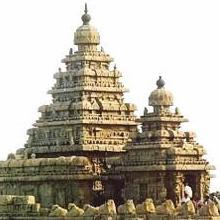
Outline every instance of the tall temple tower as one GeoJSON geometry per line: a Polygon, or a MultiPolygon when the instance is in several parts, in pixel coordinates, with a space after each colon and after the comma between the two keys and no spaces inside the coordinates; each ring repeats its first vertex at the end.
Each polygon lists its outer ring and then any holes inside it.
{"type": "Polygon", "coordinates": [[[149,105],[153,107],[153,111],[149,112],[145,107],[144,114],[140,119],[142,126],[142,131],[134,141],[126,147],[127,153],[122,158],[121,165],[116,165],[114,171],[124,175],[125,179],[124,188],[124,195],[128,198],[132,198],[139,202],[149,197],[161,202],[165,197],[173,200],[178,205],[184,193],[184,186],[187,182],[191,186],[195,197],[202,198],[209,193],[210,170],[214,168],[203,158],[205,151],[203,147],[195,141],[195,134],[192,132],[184,132],[180,130],[180,125],[187,120],[182,116],[177,107],[174,112],[169,108],[173,106],[173,97],[172,93],[165,89],[165,82],[161,77],[156,81],[157,87],[149,96],[149,105]]]}
{"type": "Polygon", "coordinates": [[[120,81],[121,74],[115,67],[111,69],[110,65],[113,60],[109,55],[104,52],[103,48],[99,46],[100,42],[100,36],[96,29],[90,25],[91,18],[87,10],[87,5],[85,5],[85,13],[82,17],[83,24],[76,31],[74,37],[74,43],[79,49],[73,53],[73,49],[71,48],[68,55],[61,61],[67,66],[65,71],[59,70],[54,76],[56,82],[53,88],[49,92],[52,96],[53,100],[51,104],[42,106],[39,109],[41,116],[34,125],[34,128],[28,130],[29,139],[25,147],[25,153],[28,158],[34,154],[36,158],[45,157],[51,157],[77,155],[85,155],[91,157],[105,157],[115,155],[115,153],[124,152],[123,148],[127,141],[132,138],[133,134],[136,130],[136,125],[134,113],[136,106],[129,103],[124,103],[123,99],[123,95],[126,90],[120,81]]]}

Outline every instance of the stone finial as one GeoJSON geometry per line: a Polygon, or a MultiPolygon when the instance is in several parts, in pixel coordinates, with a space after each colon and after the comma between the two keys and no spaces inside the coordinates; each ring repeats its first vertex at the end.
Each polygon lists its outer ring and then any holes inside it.
{"type": "Polygon", "coordinates": [[[61,68],[59,66],[58,71],[61,72],[61,68]]]}
{"type": "Polygon", "coordinates": [[[158,89],[163,88],[165,84],[165,82],[160,75],[159,78],[156,83],[156,84],[158,87],[158,89]]]}
{"type": "Polygon", "coordinates": [[[158,86],[154,91],[152,91],[149,97],[149,105],[155,107],[154,110],[156,112],[169,111],[169,106],[172,106],[173,104],[173,97],[172,93],[167,90],[164,88],[165,82],[162,78],[161,75],[155,84],[158,86]]]}
{"type": "Polygon", "coordinates": [[[117,68],[116,63],[114,66],[114,72],[117,68]]]}
{"type": "Polygon", "coordinates": [[[69,51],[69,55],[72,55],[73,53],[73,48],[70,48],[69,51]]]}
{"type": "Polygon", "coordinates": [[[104,49],[101,45],[101,52],[104,52],[104,49]]]}
{"type": "Polygon", "coordinates": [[[180,114],[180,111],[178,107],[176,107],[175,110],[175,114],[180,114]]]}
{"type": "Polygon", "coordinates": [[[144,116],[146,116],[148,114],[148,110],[146,106],[144,109],[144,116]]]}
{"type": "Polygon", "coordinates": [[[81,18],[83,22],[83,25],[88,25],[90,20],[91,20],[91,16],[88,14],[87,3],[85,3],[85,8],[84,12],[85,12],[82,16],[81,18]]]}

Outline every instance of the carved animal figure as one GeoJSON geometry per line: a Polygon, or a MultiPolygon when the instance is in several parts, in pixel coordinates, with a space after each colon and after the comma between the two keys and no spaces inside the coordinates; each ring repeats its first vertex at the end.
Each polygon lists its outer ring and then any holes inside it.
{"type": "Polygon", "coordinates": [[[116,212],[116,207],[114,201],[115,200],[108,200],[107,202],[99,207],[99,214],[102,215],[114,215],[118,212],[116,212]]]}
{"type": "Polygon", "coordinates": [[[133,200],[127,200],[125,204],[120,205],[117,210],[118,210],[118,213],[121,214],[129,215],[136,214],[136,210],[135,206],[133,202],[133,200]]]}
{"type": "Polygon", "coordinates": [[[68,206],[68,212],[66,216],[69,217],[78,217],[83,215],[84,214],[84,210],[78,207],[73,203],[69,203],[68,206]]]}
{"type": "Polygon", "coordinates": [[[137,204],[136,209],[137,214],[144,214],[155,213],[155,207],[152,199],[151,198],[147,198],[143,203],[139,204],[137,204]]]}
{"type": "Polygon", "coordinates": [[[199,215],[202,216],[219,216],[219,214],[218,209],[214,202],[210,202],[207,204],[202,206],[199,210],[199,215]]]}
{"type": "Polygon", "coordinates": [[[88,204],[85,204],[83,208],[84,209],[84,213],[83,216],[87,216],[86,217],[98,215],[99,211],[99,207],[94,207],[88,204]]]}
{"type": "Polygon", "coordinates": [[[184,216],[195,215],[196,212],[195,209],[193,202],[190,199],[189,201],[181,205],[176,208],[175,213],[177,215],[184,216]]]}
{"type": "Polygon", "coordinates": [[[7,160],[9,160],[16,159],[16,158],[15,154],[11,153],[9,154],[8,155],[7,160]]]}
{"type": "Polygon", "coordinates": [[[156,213],[160,215],[173,215],[175,212],[175,208],[173,203],[172,200],[167,200],[163,203],[162,204],[162,205],[157,206],[156,209],[156,213]]]}
{"type": "Polygon", "coordinates": [[[56,204],[57,205],[53,205],[49,214],[49,217],[65,217],[67,214],[67,210],[63,208],[56,204]]]}
{"type": "Polygon", "coordinates": [[[213,198],[213,202],[214,202],[218,209],[218,212],[220,212],[220,201],[215,195],[213,198]]]}

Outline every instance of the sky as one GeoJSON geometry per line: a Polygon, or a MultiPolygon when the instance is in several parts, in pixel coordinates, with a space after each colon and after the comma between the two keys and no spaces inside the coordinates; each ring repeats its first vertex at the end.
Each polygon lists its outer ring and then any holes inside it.
{"type": "MultiPolygon", "coordinates": [[[[129,90],[125,97],[127,102],[135,103],[138,109],[136,116],[142,115],[144,107],[148,105],[148,97],[151,91],[156,88],[155,83],[160,74],[166,82],[166,88],[173,93],[175,101],[181,112],[190,121],[183,126],[183,130],[195,131],[197,135],[197,141],[204,146],[207,151],[206,157],[216,168],[215,177],[211,182],[211,191],[220,190],[220,153],[219,149],[220,101],[220,77],[220,0],[132,0],[128,1],[118,0],[87,0],[89,12],[92,18],[91,22],[98,30],[101,36],[101,44],[106,52],[114,58],[114,63],[123,75],[122,81],[129,90]]],[[[0,73],[1,78],[0,95],[1,104],[0,113],[0,146],[1,150],[0,160],[5,160],[8,154],[23,146],[27,139],[26,132],[39,117],[38,106],[51,103],[51,99],[47,92],[55,82],[53,75],[59,67],[64,68],[60,61],[68,52],[70,47],[76,49],[73,43],[74,30],[82,24],[81,17],[83,13],[85,0],[3,0],[0,4],[0,73]]]]}

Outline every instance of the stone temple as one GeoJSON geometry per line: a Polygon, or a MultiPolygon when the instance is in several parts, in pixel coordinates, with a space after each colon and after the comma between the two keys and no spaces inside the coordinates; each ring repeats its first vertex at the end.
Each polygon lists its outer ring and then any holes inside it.
{"type": "Polygon", "coordinates": [[[56,204],[67,209],[69,203],[73,203],[82,208],[84,204],[90,204],[94,206],[99,206],[112,198],[117,206],[131,200],[136,204],[142,202],[147,198],[152,198],[155,204],[160,204],[169,198],[175,205],[179,204],[184,194],[184,186],[187,181],[193,192],[193,197],[204,198],[209,192],[210,170],[214,169],[203,157],[205,153],[204,147],[197,143],[193,132],[183,132],[180,128],[182,123],[187,121],[180,112],[178,108],[173,108],[174,102],[172,93],[165,88],[165,81],[160,77],[156,82],[155,90],[149,95],[148,104],[154,110],[150,111],[145,107],[143,115],[139,118],[134,115],[136,108],[134,104],[124,102],[124,92],[127,91],[120,81],[121,73],[116,67],[111,68],[112,58],[100,47],[100,37],[98,32],[90,23],[91,18],[87,11],[87,5],[82,18],[83,23],[76,31],[74,35],[74,44],[79,48],[75,51],[71,48],[66,56],[62,61],[66,67],[65,71],[60,69],[54,75],[56,82],[49,92],[52,97],[52,102],[48,105],[44,105],[39,108],[41,116],[27,132],[29,136],[24,148],[20,149],[14,154],[10,154],[7,160],[0,163],[0,211],[7,210],[6,205],[13,206],[19,198],[34,198],[36,202],[46,209],[56,204]],[[141,131],[138,130],[137,126],[141,124],[141,131]],[[14,201],[13,205],[10,201],[14,201]]]}

